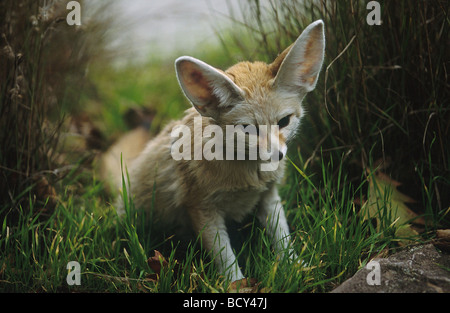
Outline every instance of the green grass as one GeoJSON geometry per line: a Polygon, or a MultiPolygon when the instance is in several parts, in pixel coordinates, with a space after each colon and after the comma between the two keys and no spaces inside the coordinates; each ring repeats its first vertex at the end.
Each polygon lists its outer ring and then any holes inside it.
{"type": "MultiPolygon", "coordinates": [[[[72,291],[150,292],[225,292],[228,285],[217,271],[208,254],[202,250],[194,237],[191,243],[170,241],[170,233],[164,238],[153,232],[151,224],[140,223],[148,212],[139,212],[134,209],[132,199],[126,200],[124,218],[119,218],[112,206],[108,205],[99,182],[95,181],[89,173],[69,177],[61,184],[74,185],[74,180],[87,186],[83,193],[72,194],[68,188],[51,216],[43,216],[42,211],[30,201],[31,210],[20,210],[19,219],[13,227],[9,225],[7,216],[2,225],[0,240],[1,253],[0,260],[0,290],[5,291],[49,292],[72,291]],[[66,282],[67,271],[66,266],[69,261],[78,261],[81,266],[81,286],[68,286],[66,282]],[[155,249],[161,252],[167,262],[157,279],[147,261],[155,249]]],[[[378,232],[359,215],[353,200],[364,193],[363,186],[352,186],[343,172],[342,163],[336,164],[324,164],[319,184],[313,183],[314,177],[305,177],[300,164],[290,166],[290,171],[297,174],[287,177],[296,181],[282,187],[289,223],[292,228],[294,247],[306,267],[280,258],[274,253],[264,230],[256,223],[240,225],[233,239],[245,275],[257,279],[260,289],[271,292],[325,292],[350,276],[369,259],[386,247],[395,247],[395,232],[388,229],[378,232]],[[338,171],[339,180],[330,179],[334,170],[338,171]]]]}

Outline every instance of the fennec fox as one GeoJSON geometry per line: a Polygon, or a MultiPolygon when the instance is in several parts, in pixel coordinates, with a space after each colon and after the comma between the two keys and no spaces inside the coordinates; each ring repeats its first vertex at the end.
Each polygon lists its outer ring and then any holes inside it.
{"type": "MultiPolygon", "coordinates": [[[[128,167],[130,183],[128,187],[136,208],[149,209],[153,206],[153,217],[158,220],[159,225],[175,226],[179,229],[190,227],[201,236],[203,247],[210,251],[220,272],[232,282],[244,278],[231,246],[225,223],[228,218],[239,222],[247,215],[253,213],[267,231],[278,254],[296,258],[290,243],[288,226],[276,186],[283,176],[287,143],[295,136],[303,113],[301,103],[304,96],[315,88],[323,61],[325,41],[323,21],[318,20],[307,27],[296,41],[282,53],[269,65],[262,62],[241,62],[224,71],[218,70],[199,60],[186,56],[178,58],[175,63],[177,77],[182,90],[193,106],[186,111],[183,118],[166,126],[161,133],[149,142],[144,150],[128,167]],[[237,148],[221,158],[220,154],[235,140],[234,133],[231,139],[218,133],[226,131],[227,126],[256,125],[257,131],[245,133],[245,158],[235,159],[237,148]],[[250,159],[248,153],[250,138],[257,138],[257,150],[267,150],[270,141],[270,159],[264,159],[260,156],[250,159]],[[213,132],[215,136],[215,158],[203,157],[213,132]],[[265,125],[278,131],[264,135],[258,130],[265,125]],[[174,157],[174,145],[182,149],[184,158],[174,157]],[[276,164],[271,168],[263,169],[262,164],[276,164]],[[180,139],[182,127],[187,130],[180,139]],[[200,140],[195,137],[203,134],[200,140]]],[[[123,210],[123,201],[118,200],[118,211],[123,210]]]]}

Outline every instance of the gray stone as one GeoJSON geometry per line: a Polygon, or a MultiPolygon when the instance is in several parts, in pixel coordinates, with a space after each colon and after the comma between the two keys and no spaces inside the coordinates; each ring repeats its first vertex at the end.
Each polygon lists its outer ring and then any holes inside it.
{"type": "Polygon", "coordinates": [[[438,252],[432,244],[428,245],[411,247],[392,255],[387,258],[376,258],[369,263],[370,265],[359,270],[353,277],[349,279],[332,291],[332,293],[424,293],[446,293],[450,292],[450,255],[438,252]]]}

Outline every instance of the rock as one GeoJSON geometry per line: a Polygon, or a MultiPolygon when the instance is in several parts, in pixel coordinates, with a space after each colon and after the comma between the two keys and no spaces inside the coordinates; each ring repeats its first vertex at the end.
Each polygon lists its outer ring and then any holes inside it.
{"type": "Polygon", "coordinates": [[[450,292],[450,255],[439,253],[432,244],[422,246],[418,246],[412,247],[392,255],[387,258],[376,258],[367,264],[369,265],[359,270],[354,276],[332,291],[332,293],[415,293],[423,292],[432,293],[445,293],[450,292]]]}

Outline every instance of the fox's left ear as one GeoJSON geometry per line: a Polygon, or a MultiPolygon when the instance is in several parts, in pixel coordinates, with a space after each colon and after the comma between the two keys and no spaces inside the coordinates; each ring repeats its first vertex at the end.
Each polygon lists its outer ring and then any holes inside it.
{"type": "Polygon", "coordinates": [[[270,66],[275,75],[274,88],[281,88],[288,91],[298,92],[300,87],[304,92],[310,92],[315,88],[324,58],[325,41],[324,28],[324,24],[322,20],[318,20],[308,26],[294,43],[283,52],[277,58],[270,66]]]}

